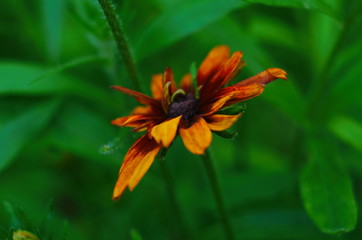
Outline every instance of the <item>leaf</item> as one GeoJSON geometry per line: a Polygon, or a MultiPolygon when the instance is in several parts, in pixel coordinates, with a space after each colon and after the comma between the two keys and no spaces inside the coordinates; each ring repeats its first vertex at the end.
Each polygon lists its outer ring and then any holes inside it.
{"type": "Polygon", "coordinates": [[[16,94],[33,95],[60,94],[69,94],[84,97],[107,104],[106,100],[108,97],[107,93],[90,84],[78,80],[73,78],[52,74],[55,72],[61,71],[63,69],[56,68],[52,70],[48,70],[41,66],[32,64],[9,62],[0,62],[0,95],[12,95],[16,94]]]}
{"type": "Polygon", "coordinates": [[[235,9],[246,5],[245,3],[234,1],[203,0],[201,1],[182,1],[178,4],[174,5],[167,9],[156,19],[151,23],[149,28],[144,30],[142,35],[137,37],[138,41],[135,48],[136,58],[139,60],[143,59],[160,49],[169,45],[193,33],[228,14],[230,12],[235,9]]]}
{"type": "Polygon", "coordinates": [[[21,150],[28,141],[39,131],[45,127],[47,123],[53,115],[59,104],[59,100],[53,100],[45,103],[40,104],[26,111],[22,114],[0,128],[0,144],[1,148],[0,155],[0,170],[4,169],[7,166],[14,160],[16,156],[21,150]]]}
{"type": "Polygon", "coordinates": [[[142,238],[138,231],[137,231],[134,229],[132,229],[131,232],[131,236],[132,240],[142,240],[142,238]]]}
{"type": "MultiPolygon", "coordinates": [[[[49,137],[50,142],[57,147],[76,154],[84,158],[97,161],[119,157],[114,155],[102,155],[99,151],[101,147],[112,139],[117,139],[114,131],[118,129],[110,124],[109,120],[98,115],[80,104],[66,105],[59,114],[59,117],[55,120],[56,127],[51,130],[49,137]]],[[[117,144],[117,150],[122,148],[127,137],[122,136],[117,144]]],[[[126,128],[124,133],[127,133],[126,128]]]]}
{"type": "Polygon", "coordinates": [[[309,159],[307,164],[302,171],[301,180],[301,192],[305,208],[312,219],[322,232],[333,234],[352,231],[355,227],[357,219],[357,213],[356,204],[353,193],[351,181],[343,165],[340,164],[336,149],[325,139],[319,138],[309,138],[308,145],[309,159]]]}
{"type": "Polygon", "coordinates": [[[316,10],[337,18],[339,16],[338,13],[338,6],[339,8],[337,1],[331,0],[242,0],[245,2],[262,4],[270,6],[283,7],[297,8],[309,10],[316,10]]]}
{"type": "Polygon", "coordinates": [[[362,125],[358,122],[354,120],[347,117],[341,116],[337,117],[336,117],[330,121],[329,125],[329,129],[339,138],[357,149],[357,150],[362,151],[362,125]]]}

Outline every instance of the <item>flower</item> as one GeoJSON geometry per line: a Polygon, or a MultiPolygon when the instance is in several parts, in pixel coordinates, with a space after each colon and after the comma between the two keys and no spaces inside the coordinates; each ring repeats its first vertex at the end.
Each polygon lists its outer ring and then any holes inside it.
{"type": "Polygon", "coordinates": [[[120,86],[110,86],[114,89],[134,97],[140,103],[144,105],[135,108],[130,116],[122,117],[115,119],[110,123],[122,127],[133,127],[135,132],[146,131],[131,147],[127,153],[120,169],[118,179],[114,189],[113,199],[118,199],[127,187],[132,191],[147,171],[162,148],[169,148],[176,136],[180,135],[186,148],[192,153],[202,155],[209,146],[212,140],[212,131],[223,131],[227,129],[240,117],[241,113],[234,115],[229,115],[218,113],[221,109],[242,101],[255,97],[262,93],[265,85],[278,78],[287,80],[285,71],[278,68],[270,68],[252,77],[229,86],[225,87],[237,74],[244,64],[242,60],[242,52],[238,51],[233,53],[230,58],[230,49],[226,46],[217,46],[211,50],[198,69],[196,77],[197,89],[194,88],[192,77],[190,73],[183,77],[178,89],[175,83],[172,70],[168,68],[161,74],[154,75],[151,83],[152,97],[143,94],[120,86]]]}

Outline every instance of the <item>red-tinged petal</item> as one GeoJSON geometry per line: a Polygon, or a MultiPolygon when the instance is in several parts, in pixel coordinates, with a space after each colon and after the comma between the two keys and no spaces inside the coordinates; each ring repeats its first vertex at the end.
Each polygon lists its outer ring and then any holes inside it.
{"type": "Polygon", "coordinates": [[[171,68],[167,67],[164,72],[163,75],[162,83],[164,87],[168,82],[171,82],[170,88],[171,92],[171,96],[175,90],[176,92],[177,86],[176,88],[176,84],[174,80],[174,76],[173,72],[171,68]]]}
{"type": "Polygon", "coordinates": [[[111,124],[116,125],[122,127],[126,127],[124,126],[131,127],[136,127],[134,128],[144,127],[144,126],[149,124],[150,123],[157,123],[161,121],[162,121],[163,117],[157,116],[147,115],[139,114],[135,114],[133,115],[127,116],[118,118],[111,121],[111,124]]]}
{"type": "Polygon", "coordinates": [[[223,108],[226,103],[227,102],[231,99],[232,95],[233,94],[231,94],[223,97],[221,97],[214,101],[209,101],[212,103],[206,103],[208,104],[201,105],[199,112],[200,114],[198,115],[203,116],[210,115],[218,111],[223,108]]]}
{"type": "Polygon", "coordinates": [[[213,92],[217,90],[226,84],[234,78],[240,70],[243,65],[244,67],[244,63],[241,59],[243,54],[239,51],[236,52],[234,52],[230,59],[226,62],[220,70],[214,75],[210,81],[206,82],[202,89],[201,87],[200,94],[204,97],[211,96],[213,92]]]}
{"type": "Polygon", "coordinates": [[[276,79],[282,79],[287,80],[287,74],[284,70],[277,68],[270,68],[254,76],[242,81],[235,84],[234,85],[234,86],[238,86],[247,85],[253,83],[258,83],[264,85],[265,85],[271,82],[276,79]]]}
{"type": "Polygon", "coordinates": [[[178,116],[178,117],[170,119],[167,120],[158,125],[154,126],[151,131],[151,134],[154,139],[160,144],[162,144],[166,149],[170,146],[176,135],[178,126],[182,115],[178,116]]]}
{"type": "Polygon", "coordinates": [[[111,88],[126,94],[131,96],[135,98],[139,103],[147,105],[157,107],[155,108],[160,108],[160,103],[156,100],[148,96],[136,91],[126,88],[119,86],[113,85],[115,86],[111,86],[111,88]]]}
{"type": "Polygon", "coordinates": [[[152,95],[154,99],[160,99],[162,98],[163,86],[163,81],[162,83],[163,75],[161,74],[157,74],[152,76],[151,87],[152,95]]]}
{"type": "Polygon", "coordinates": [[[230,49],[226,46],[222,45],[214,48],[210,51],[205,59],[201,64],[198,71],[197,78],[198,86],[204,85],[208,80],[212,78],[212,77],[223,65],[228,59],[230,54],[230,49]]]}
{"type": "Polygon", "coordinates": [[[207,123],[209,128],[214,131],[223,131],[231,127],[237,120],[241,115],[241,112],[240,114],[234,115],[229,115],[215,114],[205,117],[205,119],[207,123]]]}
{"type": "Polygon", "coordinates": [[[115,186],[113,194],[113,198],[114,200],[120,197],[128,185],[132,190],[141,179],[152,163],[162,146],[152,139],[149,138],[147,134],[145,134],[136,141],[132,146],[127,153],[125,157],[119,173],[118,179],[115,186]]]}
{"type": "Polygon", "coordinates": [[[185,74],[183,77],[182,77],[180,85],[181,89],[183,89],[186,93],[191,92],[193,87],[192,84],[192,77],[190,73],[185,74]]]}
{"type": "Polygon", "coordinates": [[[204,154],[205,151],[207,147],[211,144],[212,138],[212,134],[205,120],[201,117],[199,119],[188,128],[183,128],[182,126],[179,130],[179,133],[181,137],[186,148],[192,153],[200,155],[204,154]]]}

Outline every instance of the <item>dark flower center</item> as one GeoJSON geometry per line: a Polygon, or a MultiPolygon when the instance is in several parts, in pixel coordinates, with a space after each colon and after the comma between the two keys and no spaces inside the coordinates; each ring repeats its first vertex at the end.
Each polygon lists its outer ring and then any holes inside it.
{"type": "Polygon", "coordinates": [[[189,93],[185,95],[180,94],[175,97],[169,108],[169,110],[167,116],[169,118],[173,118],[182,115],[184,120],[188,120],[195,116],[198,110],[198,102],[193,94],[189,93]]]}

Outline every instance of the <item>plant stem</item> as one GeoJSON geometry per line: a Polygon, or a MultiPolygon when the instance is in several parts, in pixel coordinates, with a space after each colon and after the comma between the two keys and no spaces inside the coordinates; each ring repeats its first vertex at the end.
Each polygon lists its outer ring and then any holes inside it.
{"type": "Polygon", "coordinates": [[[137,91],[141,91],[141,84],[140,86],[135,62],[131,52],[131,50],[128,44],[126,36],[123,29],[121,20],[116,16],[115,9],[110,0],[98,0],[99,3],[106,17],[107,21],[115,39],[118,48],[125,63],[128,72],[130,76],[134,86],[137,91]]]}
{"type": "Polygon", "coordinates": [[[178,239],[185,239],[181,237],[183,237],[188,236],[187,231],[184,222],[182,218],[181,211],[178,204],[175,192],[174,191],[174,182],[167,167],[165,160],[165,157],[167,153],[167,149],[163,148],[162,151],[158,157],[158,159],[160,163],[162,173],[165,183],[171,206],[171,209],[173,209],[172,215],[174,216],[174,222],[177,227],[178,232],[176,232],[172,238],[173,239],[177,238],[178,239]]]}
{"type": "Polygon", "coordinates": [[[223,223],[225,233],[228,240],[234,240],[234,238],[229,218],[228,214],[226,210],[225,206],[217,176],[214,165],[209,152],[206,150],[205,154],[201,156],[203,161],[204,166],[206,170],[212,189],[215,199],[217,206],[221,219],[222,225],[223,223]]]}

